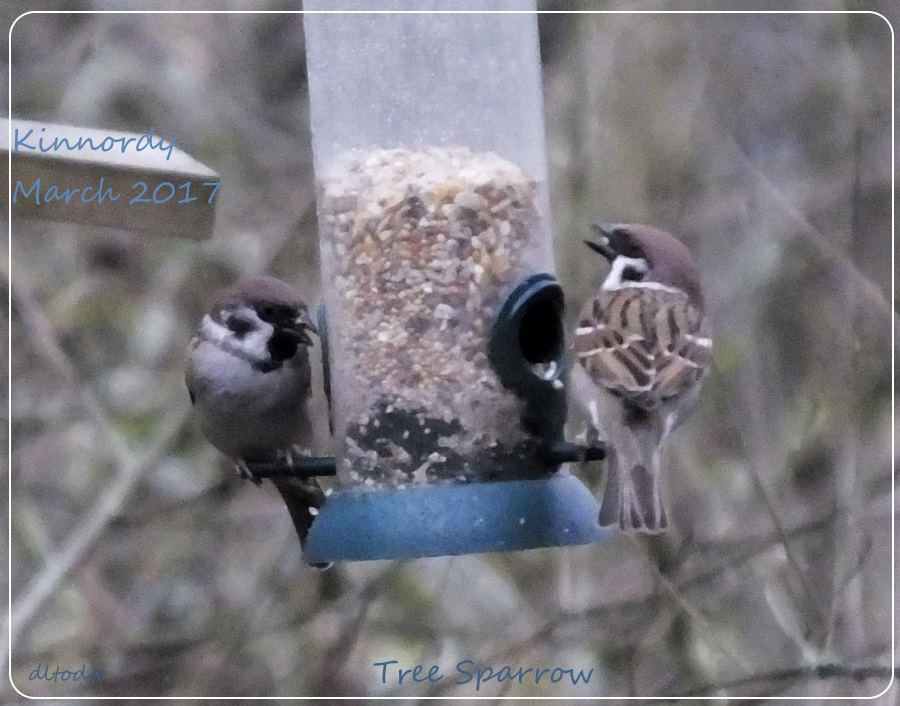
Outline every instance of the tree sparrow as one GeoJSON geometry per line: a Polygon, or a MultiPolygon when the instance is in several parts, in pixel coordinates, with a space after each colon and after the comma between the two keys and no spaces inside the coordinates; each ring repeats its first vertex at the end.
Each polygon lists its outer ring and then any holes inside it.
{"type": "Polygon", "coordinates": [[[594,427],[605,434],[609,443],[607,479],[599,516],[600,525],[618,525],[621,529],[654,532],[666,529],[668,522],[660,488],[659,473],[660,445],[671,430],[685,417],[698,397],[701,380],[711,361],[712,342],[707,327],[697,264],[687,247],[669,233],[649,226],[636,224],[594,225],[599,241],[585,243],[608,260],[611,268],[597,295],[588,301],[581,312],[574,340],[575,355],[581,366],[574,369],[586,383],[575,383],[588,391],[581,394],[594,427]]]}
{"type": "MultiPolygon", "coordinates": [[[[312,443],[312,426],[307,407],[311,391],[311,371],[307,349],[313,343],[307,332],[318,333],[299,294],[288,284],[268,276],[245,280],[223,293],[203,317],[190,344],[185,381],[205,435],[212,445],[235,462],[241,476],[258,484],[262,482],[250,473],[247,462],[270,462],[287,457],[312,443]]],[[[317,511],[324,501],[324,495],[315,478],[273,477],[272,481],[285,501],[302,546],[317,511]]]]}

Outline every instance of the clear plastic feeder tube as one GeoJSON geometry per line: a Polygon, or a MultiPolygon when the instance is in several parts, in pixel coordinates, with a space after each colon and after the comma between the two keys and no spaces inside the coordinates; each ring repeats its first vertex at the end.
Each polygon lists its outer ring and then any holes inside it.
{"type": "MultiPolygon", "coordinates": [[[[542,100],[536,14],[305,14],[311,108],[335,430],[344,447],[337,471],[343,483],[367,488],[536,477],[547,472],[535,453],[539,442],[521,426],[519,398],[502,386],[487,359],[492,320],[510,290],[531,274],[554,271],[548,217],[542,100]]],[[[328,0],[306,0],[305,10],[359,8],[328,0]]],[[[382,9],[440,9],[437,3],[379,4],[382,9]]],[[[492,9],[534,10],[533,2],[496,2],[492,9]]]]}

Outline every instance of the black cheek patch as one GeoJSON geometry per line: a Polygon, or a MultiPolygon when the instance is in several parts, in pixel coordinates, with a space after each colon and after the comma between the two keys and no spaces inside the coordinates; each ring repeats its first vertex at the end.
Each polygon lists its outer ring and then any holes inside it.
{"type": "Polygon", "coordinates": [[[298,341],[296,335],[292,335],[282,330],[276,330],[273,334],[268,344],[268,351],[273,362],[281,362],[291,358],[296,354],[298,347],[298,341]]]}
{"type": "Polygon", "coordinates": [[[641,281],[643,278],[643,273],[636,268],[629,266],[624,269],[622,276],[622,281],[641,281]]]}

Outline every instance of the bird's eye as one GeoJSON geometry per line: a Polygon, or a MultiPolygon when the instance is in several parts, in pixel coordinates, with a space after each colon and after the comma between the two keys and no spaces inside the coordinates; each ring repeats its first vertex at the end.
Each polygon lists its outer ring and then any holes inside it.
{"type": "Polygon", "coordinates": [[[639,269],[630,266],[625,268],[622,274],[622,281],[641,281],[643,278],[643,273],[639,269]]]}
{"type": "Polygon", "coordinates": [[[258,307],[257,310],[259,317],[265,321],[273,323],[285,318],[290,318],[290,312],[288,308],[277,304],[268,303],[258,307]]]}

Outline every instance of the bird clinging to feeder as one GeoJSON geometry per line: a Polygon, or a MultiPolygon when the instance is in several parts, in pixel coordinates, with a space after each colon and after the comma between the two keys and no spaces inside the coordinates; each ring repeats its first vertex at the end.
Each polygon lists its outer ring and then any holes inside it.
{"type": "Polygon", "coordinates": [[[660,446],[668,434],[692,408],[711,360],[712,342],[707,325],[697,263],[685,245],[669,233],[646,225],[625,224],[617,225],[595,225],[598,241],[586,241],[589,247],[607,259],[611,268],[598,293],[586,303],[580,315],[574,343],[576,356],[593,388],[579,395],[588,398],[588,409],[593,424],[607,436],[608,475],[599,517],[601,526],[617,525],[626,530],[654,532],[667,528],[668,521],[660,485],[660,446]]]}
{"type": "MultiPolygon", "coordinates": [[[[313,440],[313,428],[307,404],[311,393],[311,372],[308,351],[313,342],[308,333],[318,333],[305,304],[294,288],[282,281],[266,276],[243,281],[222,294],[200,321],[189,348],[186,383],[205,435],[212,445],[235,462],[241,475],[259,485],[262,481],[250,471],[248,464],[286,459],[290,462],[291,454],[304,454],[313,440]]],[[[279,476],[271,478],[285,502],[302,545],[316,514],[324,501],[324,494],[315,478],[306,479],[294,476],[279,476]]]]}

